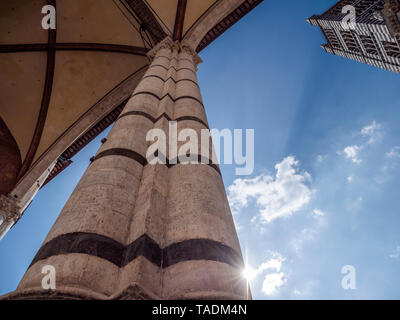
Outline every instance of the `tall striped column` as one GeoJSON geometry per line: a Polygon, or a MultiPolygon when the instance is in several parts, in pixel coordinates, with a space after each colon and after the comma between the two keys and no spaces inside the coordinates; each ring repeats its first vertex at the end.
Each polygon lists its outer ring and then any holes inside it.
{"type": "MultiPolygon", "coordinates": [[[[167,38],[150,52],[151,65],[113,127],[71,196],[15,292],[7,298],[144,299],[244,299],[246,295],[246,285],[241,277],[243,262],[239,244],[218,164],[187,164],[176,160],[176,154],[167,145],[166,164],[150,164],[145,156],[152,142],[145,139],[149,131],[156,128],[163,130],[168,138],[178,134],[184,129],[193,129],[201,138],[201,129],[208,129],[208,123],[201,96],[196,74],[199,57],[191,48],[167,38]],[[56,272],[56,290],[46,290],[42,288],[43,266],[53,266],[56,272]]],[[[211,154],[201,155],[200,148],[185,154],[193,159],[206,158],[211,154]]],[[[178,141],[178,150],[184,145],[186,141],[178,141]]]]}

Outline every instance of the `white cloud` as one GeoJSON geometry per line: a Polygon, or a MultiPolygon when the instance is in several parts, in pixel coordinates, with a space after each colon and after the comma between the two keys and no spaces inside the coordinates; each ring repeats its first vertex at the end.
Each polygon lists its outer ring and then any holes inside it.
{"type": "Polygon", "coordinates": [[[363,161],[359,158],[359,153],[362,149],[362,147],[361,146],[353,145],[355,146],[350,146],[346,147],[343,151],[347,159],[351,159],[352,162],[358,164],[359,164],[363,161]]]}
{"type": "Polygon", "coordinates": [[[326,160],[327,156],[328,155],[318,155],[316,158],[317,162],[322,162],[326,160]]]}
{"type": "Polygon", "coordinates": [[[310,228],[306,228],[302,229],[298,237],[295,238],[290,241],[290,244],[292,248],[295,252],[296,254],[300,254],[306,242],[313,240],[315,236],[317,233],[316,229],[310,228]]]}
{"type": "Polygon", "coordinates": [[[348,183],[352,183],[354,178],[352,177],[354,176],[348,176],[347,179],[348,183]]]}
{"type": "Polygon", "coordinates": [[[381,130],[381,125],[376,123],[375,119],[371,124],[366,126],[362,128],[361,133],[364,137],[369,137],[368,144],[371,144],[378,140],[378,137],[379,139],[381,135],[380,128],[381,130]]]}
{"type": "Polygon", "coordinates": [[[314,292],[315,290],[319,285],[317,281],[310,279],[305,279],[305,281],[306,282],[302,283],[301,291],[298,287],[293,289],[293,295],[298,297],[294,297],[297,299],[301,296],[301,299],[306,299],[313,298],[315,294],[314,292]]]}
{"type": "Polygon", "coordinates": [[[268,296],[276,294],[279,288],[284,285],[287,281],[285,274],[281,272],[283,261],[284,263],[285,259],[282,255],[277,252],[270,252],[272,258],[267,261],[259,266],[256,273],[260,274],[267,270],[273,271],[272,273],[268,273],[265,275],[262,287],[262,292],[268,296]]]}
{"type": "Polygon", "coordinates": [[[235,216],[233,216],[234,224],[237,232],[241,231],[242,230],[242,226],[237,220],[235,216]]]}
{"type": "Polygon", "coordinates": [[[287,240],[290,248],[296,255],[300,255],[305,245],[310,242],[314,241],[319,234],[322,228],[327,227],[326,213],[322,210],[315,208],[312,212],[313,219],[313,223],[307,227],[302,228],[298,234],[292,238],[287,240]]]}
{"type": "Polygon", "coordinates": [[[269,259],[267,262],[263,263],[258,267],[257,272],[257,273],[261,273],[266,270],[274,270],[278,272],[280,272],[282,267],[282,265],[285,260],[284,256],[283,258],[279,253],[271,253],[273,254],[273,258],[269,259]]]}
{"type": "Polygon", "coordinates": [[[355,214],[356,214],[362,209],[363,205],[363,200],[364,200],[362,196],[360,196],[352,199],[347,202],[346,201],[345,207],[348,212],[354,215],[355,214]]]}
{"type": "Polygon", "coordinates": [[[301,295],[301,291],[296,289],[293,291],[294,296],[295,295],[301,295]]]}
{"type": "Polygon", "coordinates": [[[392,255],[391,253],[390,258],[395,259],[399,258],[400,256],[400,246],[397,246],[396,250],[392,255]]]}
{"type": "Polygon", "coordinates": [[[269,251],[270,259],[263,263],[257,268],[255,269],[250,266],[246,266],[245,272],[247,277],[250,279],[253,279],[269,270],[265,275],[263,282],[262,288],[262,292],[268,296],[276,294],[279,288],[284,285],[287,281],[285,274],[281,271],[283,262],[286,260],[281,254],[277,252],[269,251]]]}
{"type": "Polygon", "coordinates": [[[317,216],[321,217],[325,215],[325,214],[322,210],[316,209],[314,209],[313,212],[315,216],[317,216]]]}
{"type": "Polygon", "coordinates": [[[392,159],[396,158],[400,158],[400,146],[395,146],[397,147],[393,147],[390,151],[386,153],[386,157],[392,159]]]}
{"type": "Polygon", "coordinates": [[[276,176],[261,175],[252,179],[236,179],[232,185],[228,187],[228,197],[233,212],[237,213],[242,209],[247,207],[250,199],[254,199],[260,209],[260,213],[264,221],[268,223],[280,217],[287,217],[300,210],[310,201],[312,192],[306,183],[311,181],[311,176],[307,172],[299,173],[297,167],[299,163],[294,157],[289,156],[275,166],[276,172],[276,176]]]}
{"type": "Polygon", "coordinates": [[[400,162],[400,146],[394,146],[389,151],[385,153],[385,160],[380,168],[381,174],[374,177],[375,182],[379,184],[382,184],[391,179],[394,177],[391,171],[397,168],[400,162]]]}
{"type": "Polygon", "coordinates": [[[361,164],[362,160],[360,158],[360,153],[364,148],[380,139],[382,137],[381,126],[374,120],[372,123],[363,127],[360,132],[363,138],[368,138],[368,141],[358,145],[347,146],[342,152],[337,153],[342,154],[346,157],[345,158],[350,160],[354,163],[361,164]]]}
{"type": "Polygon", "coordinates": [[[276,294],[279,288],[284,285],[287,281],[283,272],[276,272],[276,273],[268,274],[265,276],[262,287],[262,292],[268,296],[276,294]]]}

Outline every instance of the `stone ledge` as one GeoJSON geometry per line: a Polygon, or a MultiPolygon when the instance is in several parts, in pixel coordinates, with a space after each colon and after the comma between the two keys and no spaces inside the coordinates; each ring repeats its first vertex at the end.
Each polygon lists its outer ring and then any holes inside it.
{"type": "Polygon", "coordinates": [[[52,290],[45,290],[40,288],[36,288],[20,291],[15,291],[0,297],[0,300],[108,300],[109,297],[100,294],[86,289],[82,289],[73,287],[73,288],[65,287],[67,288],[52,290]]]}

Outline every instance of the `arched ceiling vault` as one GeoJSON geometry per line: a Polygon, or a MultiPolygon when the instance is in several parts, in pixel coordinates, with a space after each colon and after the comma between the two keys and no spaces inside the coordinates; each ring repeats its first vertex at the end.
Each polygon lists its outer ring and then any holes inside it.
{"type": "Polygon", "coordinates": [[[0,1],[0,90],[0,150],[13,146],[12,157],[0,157],[0,181],[6,178],[8,187],[0,193],[10,193],[19,180],[13,193],[17,196],[25,193],[28,188],[54,160],[59,159],[48,181],[68,166],[73,156],[117,118],[128,98],[148,66],[147,52],[156,44],[168,36],[174,39],[187,41],[199,52],[263,0],[87,0],[83,1],[69,0],[18,0],[20,1],[0,1]],[[56,6],[57,26],[55,30],[45,30],[41,27],[42,9],[46,5],[56,6]]]}

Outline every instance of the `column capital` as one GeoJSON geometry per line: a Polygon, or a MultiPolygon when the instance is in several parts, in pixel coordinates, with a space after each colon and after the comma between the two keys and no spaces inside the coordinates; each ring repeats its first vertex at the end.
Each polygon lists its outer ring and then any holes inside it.
{"type": "Polygon", "coordinates": [[[176,50],[179,52],[185,52],[191,55],[196,66],[203,62],[201,58],[200,58],[195,50],[189,44],[184,41],[183,42],[177,41],[173,41],[171,37],[170,38],[169,36],[165,38],[154,47],[147,53],[148,58],[152,61],[155,57],[157,53],[158,52],[163,49],[170,49],[171,51],[176,50]]]}
{"type": "Polygon", "coordinates": [[[203,62],[202,60],[199,56],[195,49],[191,46],[185,41],[184,41],[180,43],[181,52],[182,51],[183,51],[189,54],[193,57],[193,60],[196,66],[197,66],[203,62]]]}
{"type": "Polygon", "coordinates": [[[163,49],[170,49],[173,47],[174,43],[171,37],[168,36],[165,38],[155,46],[147,53],[147,57],[152,61],[155,57],[158,52],[159,51],[163,49]]]}

